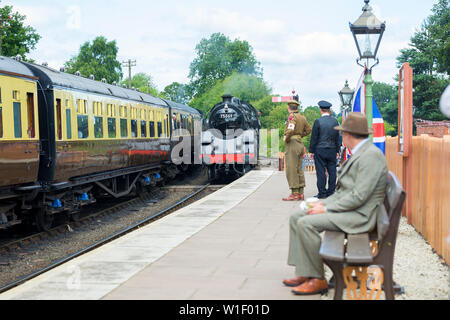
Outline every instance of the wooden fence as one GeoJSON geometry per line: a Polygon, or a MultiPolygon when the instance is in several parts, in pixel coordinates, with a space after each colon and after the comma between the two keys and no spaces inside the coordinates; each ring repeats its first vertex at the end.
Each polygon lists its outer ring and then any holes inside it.
{"type": "MultiPolygon", "coordinates": [[[[442,138],[436,138],[425,135],[414,136],[412,142],[412,149],[410,155],[412,163],[411,178],[411,194],[407,194],[407,198],[410,197],[411,214],[411,222],[415,229],[423,235],[436,252],[444,258],[447,264],[450,264],[450,135],[447,135],[442,138]]],[[[386,154],[389,170],[395,173],[404,186],[402,174],[403,168],[403,160],[401,155],[397,151],[397,137],[387,137],[386,142],[386,154]]]]}

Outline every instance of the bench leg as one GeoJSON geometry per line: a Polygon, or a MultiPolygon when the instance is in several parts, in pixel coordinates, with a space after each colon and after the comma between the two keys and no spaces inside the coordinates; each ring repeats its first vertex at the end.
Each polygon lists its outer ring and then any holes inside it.
{"type": "Polygon", "coordinates": [[[343,264],[338,262],[326,261],[327,262],[324,261],[329,267],[333,273],[334,283],[334,300],[342,300],[343,295],[343,291],[345,287],[345,282],[344,282],[342,270],[343,270],[343,264]]]}
{"type": "Polygon", "coordinates": [[[384,288],[386,300],[395,300],[394,283],[392,273],[392,268],[391,268],[388,266],[383,266],[384,268],[384,288]]]}

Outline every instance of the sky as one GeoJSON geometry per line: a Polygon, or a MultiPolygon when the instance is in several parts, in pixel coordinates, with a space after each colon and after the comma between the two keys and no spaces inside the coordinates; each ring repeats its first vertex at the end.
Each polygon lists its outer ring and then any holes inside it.
{"type": "MultiPolygon", "coordinates": [[[[363,69],[356,64],[357,50],[349,26],[362,14],[363,0],[220,0],[127,0],[38,0],[2,0],[0,6],[13,5],[13,10],[26,15],[26,24],[32,26],[42,37],[35,49],[27,56],[39,63],[46,62],[52,67],[58,69],[68,60],[77,54],[81,45],[100,36],[105,36],[108,41],[115,40],[119,49],[118,60],[136,59],[136,66],[132,70],[133,74],[143,72],[151,75],[155,84],[160,91],[173,82],[188,83],[189,66],[196,56],[195,46],[203,39],[218,31],[233,40],[247,40],[252,47],[255,57],[262,64],[264,81],[272,88],[272,94],[290,95],[293,89],[298,93],[303,106],[317,105],[319,100],[327,100],[333,104],[333,110],[339,112],[340,105],[338,93],[348,79],[350,87],[354,89],[363,69]]],[[[372,74],[374,80],[394,84],[393,78],[399,72],[395,62],[401,48],[408,47],[409,39],[431,13],[431,9],[436,0],[370,0],[375,15],[382,21],[386,21],[386,29],[378,54],[381,63],[375,67],[372,74]]],[[[124,76],[128,75],[128,70],[123,68],[124,76]]]]}

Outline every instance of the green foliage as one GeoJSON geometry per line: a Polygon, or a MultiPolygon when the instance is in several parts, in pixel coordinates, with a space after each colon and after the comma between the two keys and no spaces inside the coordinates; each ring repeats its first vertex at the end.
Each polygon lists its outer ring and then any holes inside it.
{"type": "Polygon", "coordinates": [[[73,74],[78,71],[84,76],[94,75],[96,80],[105,78],[109,84],[114,81],[119,82],[122,77],[122,71],[121,64],[117,59],[118,48],[115,41],[108,42],[106,38],[101,35],[93,40],[92,45],[90,42],[86,42],[80,47],[79,54],[65,63],[66,71],[73,74]]]}
{"type": "MultiPolygon", "coordinates": [[[[303,113],[308,123],[311,127],[312,128],[314,124],[315,120],[321,117],[320,108],[317,106],[310,106],[305,109],[303,113]]],[[[307,150],[309,150],[311,135],[311,134],[304,138],[303,137],[303,142],[307,150]]]]}
{"type": "Polygon", "coordinates": [[[12,12],[12,6],[7,6],[0,8],[0,15],[3,21],[3,26],[1,30],[1,35],[2,45],[0,55],[11,57],[19,55],[26,61],[26,54],[30,52],[30,50],[34,49],[41,36],[37,34],[35,29],[30,26],[25,26],[24,23],[26,16],[22,15],[17,12],[12,12]]]}
{"type": "MultiPolygon", "coordinates": [[[[141,72],[134,75],[131,82],[132,87],[139,89],[142,92],[148,93],[155,96],[158,96],[158,91],[156,86],[153,81],[151,76],[145,73],[141,72]]],[[[125,84],[125,85],[129,86],[129,79],[128,77],[121,81],[121,85],[125,84]]]]}
{"type": "Polygon", "coordinates": [[[398,87],[396,86],[381,82],[375,82],[373,86],[373,97],[384,120],[391,124],[395,130],[397,129],[398,113],[398,87]]]}
{"type": "Polygon", "coordinates": [[[442,94],[445,89],[450,83],[448,77],[440,76],[431,76],[426,74],[414,75],[414,87],[413,104],[415,107],[414,118],[436,121],[446,120],[446,117],[440,112],[439,105],[439,101],[442,94]]]}
{"type": "Polygon", "coordinates": [[[169,100],[180,103],[185,104],[189,102],[188,90],[187,85],[176,82],[174,82],[169,85],[164,88],[164,89],[161,93],[163,96],[169,100]]]}
{"type": "Polygon", "coordinates": [[[190,65],[190,69],[189,78],[191,79],[190,88],[190,93],[194,96],[202,95],[209,89],[213,87],[219,80],[223,80],[228,76],[235,72],[244,73],[251,75],[261,75],[259,63],[254,56],[252,48],[247,41],[234,40],[233,42],[227,37],[220,33],[213,33],[209,39],[202,39],[196,47],[197,56],[190,65]]]}
{"type": "Polygon", "coordinates": [[[244,101],[252,103],[255,101],[261,100],[269,94],[269,89],[262,79],[253,75],[251,75],[240,73],[234,73],[225,79],[217,81],[215,85],[204,93],[196,97],[191,101],[190,105],[203,111],[206,113],[216,104],[222,101],[222,95],[229,94],[239,98],[244,101]]]}
{"type": "Polygon", "coordinates": [[[385,120],[384,119],[385,136],[390,136],[392,137],[397,135],[397,128],[396,128],[385,120]]]}
{"type": "MultiPolygon", "coordinates": [[[[439,109],[439,100],[443,91],[450,83],[448,75],[450,70],[450,11],[449,0],[438,0],[432,9],[432,15],[425,19],[420,29],[415,32],[410,41],[410,48],[402,49],[397,60],[399,68],[404,62],[408,62],[414,70],[413,87],[414,89],[413,102],[415,109],[414,118],[437,121],[447,119],[441,113],[439,109]]],[[[388,105],[388,111],[394,116],[393,108],[395,103],[391,102],[388,105]]],[[[396,123],[390,117],[387,121],[396,125],[396,123]]]]}
{"type": "MultiPolygon", "coordinates": [[[[273,103],[272,100],[272,96],[270,95],[266,95],[261,99],[257,101],[254,102],[253,105],[260,113],[261,111],[260,118],[261,124],[263,128],[267,128],[268,129],[272,128],[276,128],[278,127],[278,123],[272,123],[270,119],[274,119],[273,118],[269,118],[270,113],[278,106],[281,104],[277,103],[273,103]]],[[[285,104],[282,105],[286,106],[285,104]]]]}
{"type": "Polygon", "coordinates": [[[399,68],[405,62],[409,62],[415,74],[428,74],[432,75],[436,72],[441,73],[449,73],[450,69],[450,11],[449,0],[440,0],[432,7],[432,15],[425,19],[420,29],[416,31],[410,40],[410,48],[400,50],[400,55],[397,59],[399,68]]]}

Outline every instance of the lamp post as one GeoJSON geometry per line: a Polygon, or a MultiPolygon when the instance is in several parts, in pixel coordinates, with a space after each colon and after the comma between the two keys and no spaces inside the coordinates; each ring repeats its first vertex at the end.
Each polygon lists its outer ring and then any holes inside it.
{"type": "MultiPolygon", "coordinates": [[[[354,90],[350,89],[348,83],[347,79],[345,82],[345,85],[338,93],[341,101],[343,112],[346,115],[351,107],[351,105],[353,98],[354,94],[354,90]]],[[[344,119],[346,118],[344,117],[343,117],[344,119]]]]}
{"type": "Polygon", "coordinates": [[[365,77],[364,81],[365,87],[365,104],[366,108],[365,112],[368,120],[369,129],[373,127],[373,114],[372,107],[373,109],[372,101],[373,95],[372,88],[373,82],[371,74],[372,72],[372,68],[379,63],[379,59],[376,57],[383,34],[386,26],[385,22],[381,22],[372,12],[372,8],[369,4],[370,0],[364,0],[365,4],[362,10],[363,12],[361,16],[353,23],[349,23],[351,32],[352,32],[357,48],[359,56],[357,59],[357,64],[365,68],[365,77]],[[375,63],[369,67],[369,59],[373,59],[375,63]],[[364,65],[359,62],[365,60],[364,65]]]}

